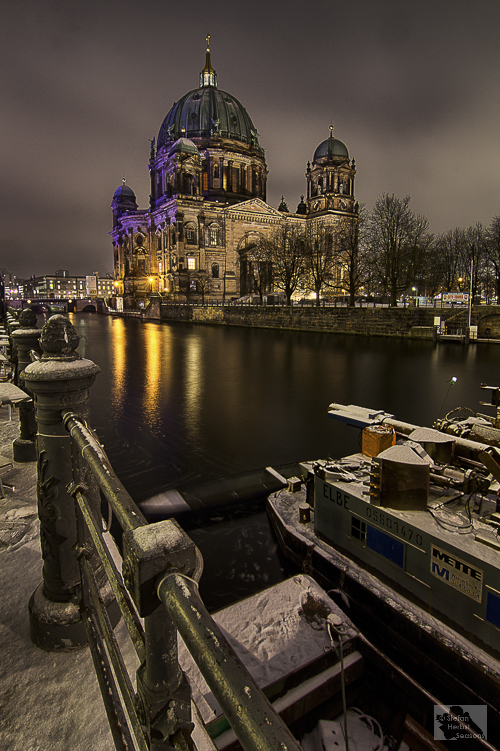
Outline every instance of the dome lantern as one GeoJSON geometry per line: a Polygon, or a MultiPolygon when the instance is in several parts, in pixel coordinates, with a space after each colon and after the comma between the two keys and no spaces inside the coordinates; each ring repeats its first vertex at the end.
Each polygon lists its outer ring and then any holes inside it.
{"type": "Polygon", "coordinates": [[[206,40],[207,44],[206,53],[206,60],[204,69],[200,72],[200,82],[199,84],[200,88],[212,86],[213,87],[217,87],[217,76],[216,72],[213,68],[211,62],[210,49],[209,42],[210,38],[210,34],[207,34],[206,40]]]}

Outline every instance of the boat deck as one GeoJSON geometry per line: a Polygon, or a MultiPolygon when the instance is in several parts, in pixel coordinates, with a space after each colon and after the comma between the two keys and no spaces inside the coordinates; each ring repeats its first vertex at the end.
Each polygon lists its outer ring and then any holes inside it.
{"type": "MultiPolygon", "coordinates": [[[[485,563],[498,568],[499,562],[500,543],[496,528],[484,519],[483,514],[488,507],[495,508],[497,496],[492,494],[491,501],[487,495],[470,493],[466,494],[458,489],[439,486],[431,481],[426,511],[419,511],[377,507],[382,515],[385,511],[404,524],[410,525],[425,534],[438,536],[443,543],[448,543],[474,556],[479,556],[485,563]]],[[[362,454],[355,454],[334,462],[324,462],[326,483],[335,483],[335,488],[352,495],[369,504],[371,460],[362,454]]]]}
{"type": "Polygon", "coordinates": [[[470,640],[411,600],[393,586],[379,578],[375,572],[344,554],[316,534],[314,527],[314,511],[307,503],[306,490],[303,484],[298,492],[281,490],[268,498],[268,512],[282,549],[293,562],[315,578],[344,608],[355,624],[374,643],[441,701],[473,704],[486,703],[496,739],[500,744],[500,659],[470,640]]]}

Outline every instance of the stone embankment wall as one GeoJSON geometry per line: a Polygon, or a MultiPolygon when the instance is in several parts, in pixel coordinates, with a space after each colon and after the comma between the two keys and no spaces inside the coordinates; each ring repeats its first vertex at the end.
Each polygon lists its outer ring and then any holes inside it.
{"type": "MultiPolygon", "coordinates": [[[[425,313],[423,309],[408,310],[402,309],[375,308],[293,307],[228,307],[224,308],[224,323],[228,324],[278,329],[286,329],[371,335],[408,335],[414,326],[431,326],[430,336],[432,336],[433,316],[425,313]]],[[[193,311],[193,320],[197,320],[198,309],[193,311]]],[[[208,322],[207,316],[203,319],[208,322]]]]}
{"type": "MultiPolygon", "coordinates": [[[[193,307],[188,305],[162,305],[158,316],[161,320],[176,321],[189,321],[193,320],[193,307]]],[[[149,316],[150,317],[156,318],[155,311],[153,311],[153,315],[149,316]]],[[[145,317],[148,317],[148,310],[145,317]]]]}
{"type": "MultiPolygon", "coordinates": [[[[450,331],[465,330],[468,324],[468,308],[363,308],[333,307],[235,306],[200,307],[185,305],[174,305],[162,303],[160,313],[161,320],[256,327],[364,335],[401,336],[416,338],[432,338],[434,333],[434,319],[439,316],[450,331]]],[[[475,306],[472,310],[471,323],[478,326],[480,336],[485,335],[500,338],[500,312],[497,306],[475,306]]]]}

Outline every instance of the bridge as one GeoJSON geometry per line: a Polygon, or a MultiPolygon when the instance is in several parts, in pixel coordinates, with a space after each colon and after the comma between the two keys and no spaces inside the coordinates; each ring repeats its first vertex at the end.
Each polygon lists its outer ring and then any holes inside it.
{"type": "Polygon", "coordinates": [[[97,312],[102,313],[108,311],[103,298],[91,298],[89,297],[80,299],[56,298],[43,298],[8,300],[5,301],[5,306],[15,310],[21,310],[30,307],[36,312],[48,312],[52,313],[65,312],[97,312]]]}

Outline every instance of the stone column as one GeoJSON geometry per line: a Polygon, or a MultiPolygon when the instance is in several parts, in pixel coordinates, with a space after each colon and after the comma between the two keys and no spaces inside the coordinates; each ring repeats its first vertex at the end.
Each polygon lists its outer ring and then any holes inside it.
{"type": "MultiPolygon", "coordinates": [[[[15,382],[20,388],[25,388],[23,372],[31,362],[30,351],[41,353],[39,341],[41,332],[36,326],[37,322],[36,315],[31,309],[27,308],[21,312],[19,319],[20,326],[11,334],[17,354],[15,382]]],[[[20,403],[20,436],[13,441],[13,457],[16,462],[25,462],[36,461],[36,451],[34,438],[36,431],[34,412],[32,402],[20,403]]]]}
{"type": "MultiPolygon", "coordinates": [[[[77,516],[74,500],[67,488],[74,479],[74,463],[79,457],[73,457],[71,438],[63,425],[62,412],[68,409],[85,418],[88,414],[88,391],[100,369],[91,361],[83,358],[75,351],[80,340],[77,332],[65,316],[57,315],[51,317],[43,327],[40,341],[43,352],[41,359],[27,366],[24,371],[25,385],[34,395],[37,424],[37,489],[43,568],[43,580],[30,599],[29,607],[32,642],[48,651],[78,649],[86,644],[85,628],[81,612],[81,582],[78,558],[80,547],[77,532],[77,516]]],[[[100,503],[91,474],[80,469],[79,479],[90,487],[90,500],[96,519],[100,519],[100,503]]]]}

